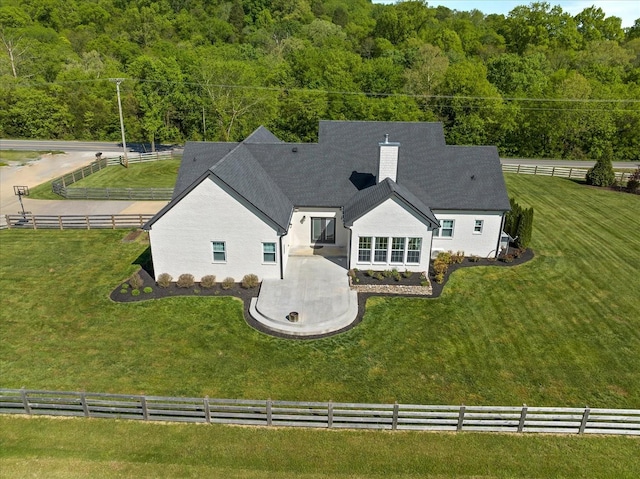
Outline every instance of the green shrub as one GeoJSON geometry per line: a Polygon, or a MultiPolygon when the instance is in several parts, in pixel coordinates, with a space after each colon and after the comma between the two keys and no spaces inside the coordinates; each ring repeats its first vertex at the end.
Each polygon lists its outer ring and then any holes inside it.
{"type": "Polygon", "coordinates": [[[215,285],[216,276],[214,275],[206,275],[201,278],[200,283],[201,287],[207,289],[213,288],[215,285]]]}
{"type": "Polygon", "coordinates": [[[392,276],[395,281],[400,281],[401,277],[401,275],[397,269],[393,269],[391,273],[392,276]]]}
{"type": "Polygon", "coordinates": [[[157,284],[161,287],[166,288],[170,285],[173,279],[173,278],[170,274],[166,273],[161,273],[163,274],[160,274],[157,280],[157,284]]]}
{"type": "Polygon", "coordinates": [[[235,282],[234,278],[230,277],[228,277],[224,279],[221,284],[222,289],[226,290],[230,289],[234,286],[235,282]]]}
{"type": "Polygon", "coordinates": [[[126,294],[128,291],[128,290],[124,288],[120,290],[121,295],[122,294],[126,294]]]}
{"type": "Polygon", "coordinates": [[[183,288],[189,288],[193,286],[194,286],[195,282],[194,276],[191,274],[186,273],[180,275],[176,283],[178,287],[183,288]]]}
{"type": "Polygon", "coordinates": [[[382,273],[382,275],[386,278],[391,277],[392,275],[392,271],[390,270],[384,270],[382,273]]]}
{"type": "Polygon", "coordinates": [[[140,273],[135,272],[129,280],[128,282],[130,286],[134,289],[138,289],[142,287],[144,283],[144,282],[139,274],[140,273]]]}
{"type": "Polygon", "coordinates": [[[473,255],[468,259],[472,262],[478,262],[480,261],[480,257],[477,255],[473,255]]]}
{"type": "Polygon", "coordinates": [[[627,183],[626,187],[626,191],[630,193],[640,193],[640,167],[638,167],[632,174],[627,183]]]}
{"type": "Polygon", "coordinates": [[[382,272],[377,272],[374,277],[378,280],[383,280],[385,276],[384,276],[382,272]]]}
{"type": "Polygon", "coordinates": [[[375,276],[375,272],[371,269],[369,269],[369,271],[368,269],[366,273],[368,277],[373,277],[375,276]]]}
{"type": "Polygon", "coordinates": [[[127,283],[123,283],[121,286],[121,288],[125,290],[129,288],[129,284],[127,283]]]}
{"type": "Polygon", "coordinates": [[[148,294],[152,293],[153,290],[152,287],[146,286],[143,290],[144,293],[148,294]]]}
{"type": "Polygon", "coordinates": [[[505,220],[505,232],[509,234],[511,237],[516,238],[516,245],[520,248],[527,248],[530,242],[533,228],[533,224],[534,212],[533,208],[523,208],[512,198],[510,199],[511,209],[506,215],[505,220]]]}
{"type": "Polygon", "coordinates": [[[241,284],[243,288],[248,289],[254,288],[258,286],[259,284],[259,279],[257,275],[253,274],[248,274],[243,277],[241,284]]]}
{"type": "Polygon", "coordinates": [[[426,287],[430,285],[429,281],[425,280],[421,281],[420,285],[424,287],[426,287]]]}
{"type": "Polygon", "coordinates": [[[411,278],[411,277],[413,274],[414,273],[408,270],[405,270],[402,274],[406,279],[411,278]]]}
{"type": "Polygon", "coordinates": [[[433,264],[433,268],[435,273],[438,274],[443,274],[447,272],[448,267],[447,263],[444,262],[436,259],[433,264]]]}
{"type": "Polygon", "coordinates": [[[131,293],[133,296],[137,296],[140,295],[140,290],[138,289],[132,289],[131,293]]]}
{"type": "Polygon", "coordinates": [[[611,158],[611,153],[606,153],[602,158],[598,159],[594,167],[588,170],[586,177],[586,181],[588,185],[604,187],[608,187],[614,184],[615,180],[615,173],[613,169],[611,158]]]}
{"type": "Polygon", "coordinates": [[[444,280],[444,273],[438,273],[434,276],[434,280],[439,284],[442,284],[444,280]]]}
{"type": "Polygon", "coordinates": [[[514,255],[512,254],[507,254],[501,259],[506,263],[512,263],[514,260],[514,255]]]}

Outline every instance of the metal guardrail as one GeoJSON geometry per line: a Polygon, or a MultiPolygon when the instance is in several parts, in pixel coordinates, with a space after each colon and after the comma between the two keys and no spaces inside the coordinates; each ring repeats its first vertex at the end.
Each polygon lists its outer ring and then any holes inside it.
{"type": "Polygon", "coordinates": [[[161,396],[131,395],[16,389],[0,389],[0,414],[47,415],[196,423],[209,423],[263,426],[434,431],[464,431],[574,434],[640,435],[640,409],[565,408],[543,407],[417,405],[316,402],[296,402],[290,401],[167,397],[161,396]]]}

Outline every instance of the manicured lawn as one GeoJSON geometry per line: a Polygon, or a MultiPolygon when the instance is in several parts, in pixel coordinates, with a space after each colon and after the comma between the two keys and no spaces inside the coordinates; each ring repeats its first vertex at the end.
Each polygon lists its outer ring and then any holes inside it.
{"type": "MultiPolygon", "coordinates": [[[[180,163],[180,159],[173,159],[142,163],[131,163],[128,168],[121,166],[111,166],[103,169],[69,186],[71,188],[173,188],[175,183],[180,163]]],[[[51,182],[49,181],[31,189],[31,198],[40,199],[62,199],[51,191],[51,182]]]]}
{"type": "Polygon", "coordinates": [[[0,466],[4,477],[90,478],[133,477],[170,477],[299,478],[315,479],[328,477],[351,478],[442,478],[465,477],[502,478],[527,477],[636,479],[640,474],[639,443],[638,438],[530,435],[398,433],[366,431],[329,431],[325,430],[246,428],[218,426],[140,423],[110,420],[59,419],[12,417],[0,417],[0,466]]]}
{"type": "Polygon", "coordinates": [[[371,298],[362,324],[345,334],[316,341],[289,341],[265,336],[249,328],[243,320],[241,305],[232,298],[175,298],[135,304],[113,304],[108,298],[109,291],[136,269],[135,261],[145,245],[120,243],[125,231],[0,231],[0,338],[0,375],[3,387],[17,387],[186,396],[295,400],[461,404],[576,406],[637,408],[640,402],[640,197],[592,189],[561,179],[514,175],[507,178],[510,192],[522,205],[535,207],[533,246],[537,256],[532,262],[513,268],[477,268],[455,272],[440,299],[371,298]]]}

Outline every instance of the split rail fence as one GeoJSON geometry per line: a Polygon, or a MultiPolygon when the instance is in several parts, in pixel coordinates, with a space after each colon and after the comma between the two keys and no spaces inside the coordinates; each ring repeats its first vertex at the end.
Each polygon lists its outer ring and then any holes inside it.
{"type": "MultiPolygon", "coordinates": [[[[85,166],[52,180],[52,192],[67,199],[120,200],[171,200],[173,188],[69,188],[69,186],[109,166],[117,166],[122,164],[122,156],[112,158],[100,158],[85,166]]],[[[129,164],[164,160],[175,158],[173,151],[164,152],[133,154],[128,155],[129,164]]]]}
{"type": "Polygon", "coordinates": [[[545,407],[454,406],[317,402],[195,398],[183,398],[137,395],[128,395],[17,389],[0,389],[0,414],[16,414],[125,419],[133,420],[264,426],[433,431],[466,431],[530,433],[640,435],[640,409],[555,408],[545,407]]]}
{"type": "MultiPolygon", "coordinates": [[[[586,179],[588,169],[567,167],[540,166],[522,165],[510,165],[502,164],[502,172],[547,176],[552,176],[571,179],[586,179]]],[[[615,172],[616,180],[623,183],[629,179],[632,173],[624,172],[615,172]]]]}
{"type": "Polygon", "coordinates": [[[154,216],[150,214],[129,214],[107,215],[65,215],[61,216],[49,215],[36,215],[30,214],[20,215],[4,215],[5,220],[2,229],[57,229],[61,230],[68,229],[109,229],[132,228],[140,228],[154,216]]]}

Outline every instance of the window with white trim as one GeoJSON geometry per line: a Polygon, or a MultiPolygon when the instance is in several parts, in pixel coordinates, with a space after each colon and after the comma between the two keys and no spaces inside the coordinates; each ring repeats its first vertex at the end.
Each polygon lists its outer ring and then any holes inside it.
{"type": "Polygon", "coordinates": [[[387,261],[388,237],[376,237],[375,239],[374,262],[379,262],[386,263],[387,261]]]}
{"type": "Polygon", "coordinates": [[[422,238],[408,238],[408,243],[406,259],[406,263],[418,264],[420,263],[421,247],[421,242],[422,238]]]}
{"type": "Polygon", "coordinates": [[[371,257],[372,237],[359,237],[358,256],[358,262],[367,262],[367,263],[371,262],[371,257]]]}
{"type": "Polygon", "coordinates": [[[391,254],[390,263],[403,263],[404,258],[405,242],[405,237],[392,237],[391,248],[391,254]]]}
{"type": "Polygon", "coordinates": [[[224,241],[212,241],[213,258],[213,262],[217,262],[222,263],[226,262],[226,245],[224,241]]]}
{"type": "Polygon", "coordinates": [[[454,230],[454,220],[440,220],[440,229],[434,230],[433,235],[435,237],[452,238],[454,230]]]}
{"type": "Polygon", "coordinates": [[[267,242],[269,243],[262,243],[263,255],[263,263],[276,263],[276,243],[267,242]]]}
{"type": "Polygon", "coordinates": [[[481,234],[483,230],[483,220],[475,220],[474,229],[474,234],[481,234]]]}

